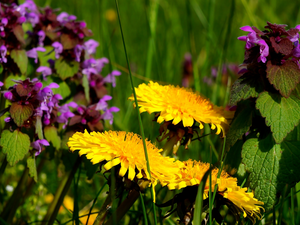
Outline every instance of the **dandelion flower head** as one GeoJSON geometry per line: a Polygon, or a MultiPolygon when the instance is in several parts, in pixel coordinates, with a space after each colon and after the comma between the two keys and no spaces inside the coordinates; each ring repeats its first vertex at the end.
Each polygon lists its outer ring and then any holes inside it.
{"type": "MultiPolygon", "coordinates": [[[[227,111],[222,107],[218,107],[212,104],[209,100],[190,90],[185,88],[171,85],[161,85],[155,82],[150,81],[149,84],[140,84],[138,88],[135,88],[139,107],[141,113],[146,111],[151,114],[151,113],[156,112],[160,113],[157,122],[161,123],[165,121],[171,121],[175,125],[181,122],[184,127],[191,127],[196,120],[199,124],[200,130],[204,127],[203,123],[210,124],[213,130],[217,128],[217,134],[220,134],[223,130],[223,135],[229,124],[229,119],[232,119],[234,112],[227,111]]],[[[134,101],[134,97],[132,96],[128,98],[132,101],[134,101]]]]}
{"type": "MultiPolygon", "coordinates": [[[[94,164],[106,161],[104,169],[108,170],[115,166],[120,165],[119,175],[123,177],[128,171],[128,179],[132,180],[136,177],[139,178],[145,178],[150,180],[150,176],[147,170],[147,165],[144,152],[143,141],[138,134],[131,133],[127,133],[124,131],[107,131],[102,133],[98,132],[94,132],[88,133],[86,130],[84,133],[78,132],[73,135],[69,140],[68,145],[71,151],[79,150],[79,155],[85,155],[94,164]]],[[[167,157],[163,157],[160,153],[163,149],[159,149],[149,141],[145,140],[146,144],[151,171],[151,181],[154,186],[157,182],[157,180],[174,179],[178,176],[180,168],[183,164],[179,161],[175,161],[175,159],[167,157]]]]}
{"type": "MultiPolygon", "coordinates": [[[[237,185],[237,179],[232,177],[224,171],[222,171],[219,179],[218,176],[219,169],[213,169],[211,172],[212,187],[211,188],[212,192],[217,191],[217,193],[221,195],[230,201],[242,212],[244,217],[249,216],[253,220],[257,218],[261,219],[260,209],[263,209],[262,205],[265,203],[257,200],[254,196],[252,192],[247,192],[247,188],[242,188],[237,185]],[[217,190],[214,190],[217,183],[217,190]]],[[[180,176],[174,180],[164,180],[163,184],[168,186],[169,189],[180,189],[189,186],[199,185],[203,177],[206,172],[210,167],[209,163],[204,163],[191,160],[182,162],[186,165],[181,168],[180,176]]],[[[204,198],[207,198],[209,193],[209,179],[207,179],[204,190],[204,198]]]]}

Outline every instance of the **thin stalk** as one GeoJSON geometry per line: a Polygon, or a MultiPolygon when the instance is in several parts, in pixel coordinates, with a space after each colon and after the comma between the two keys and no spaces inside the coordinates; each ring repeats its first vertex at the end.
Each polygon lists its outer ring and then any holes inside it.
{"type": "MultiPolygon", "coordinates": [[[[210,150],[210,166],[209,181],[209,224],[212,225],[212,209],[213,205],[212,198],[212,178],[211,174],[212,164],[212,153],[210,150]]],[[[216,193],[216,189],[215,188],[214,193],[216,193]]]]}
{"type": "Polygon", "coordinates": [[[5,157],[2,163],[0,170],[0,181],[2,181],[2,175],[3,175],[5,170],[8,163],[6,156],[5,157]]]}
{"type": "Polygon", "coordinates": [[[21,201],[24,198],[22,198],[27,185],[26,184],[26,183],[28,179],[29,169],[26,167],[24,170],[22,175],[19,181],[17,186],[14,191],[12,196],[11,196],[3,210],[0,217],[5,220],[8,224],[12,224],[12,220],[19,206],[21,201]]]}
{"type": "MultiPolygon", "coordinates": [[[[78,225],[79,225],[80,221],[79,223],[79,215],[78,198],[78,185],[80,177],[81,170],[81,166],[79,166],[79,168],[77,180],[74,177],[73,182],[74,180],[74,204],[73,209],[74,209],[72,218],[73,218],[74,221],[75,219],[75,224],[78,225]]],[[[75,175],[73,176],[75,177],[75,175]]]]}
{"type": "MultiPolygon", "coordinates": [[[[135,104],[138,117],[139,127],[140,125],[140,130],[143,142],[145,156],[147,163],[147,170],[151,181],[151,173],[149,160],[147,150],[145,139],[145,136],[142,122],[140,114],[135,90],[132,77],[129,61],[127,52],[126,47],[125,40],[122,28],[121,22],[119,9],[118,2],[119,1],[115,0],[116,7],[117,11],[118,17],[123,43],[124,50],[126,58],[128,68],[129,72],[131,85],[134,97],[135,104]]],[[[153,201],[155,193],[154,192],[154,188],[151,188],[152,207],[153,207],[154,221],[156,225],[157,223],[155,204],[154,201],[153,201]]]]}
{"type": "Polygon", "coordinates": [[[62,204],[64,198],[68,191],[70,187],[75,174],[81,162],[81,158],[79,157],[78,157],[71,171],[65,174],[62,180],[61,181],[59,186],[56,192],[53,200],[51,204],[48,209],[46,216],[44,218],[42,225],[49,224],[47,225],[52,225],[54,222],[58,213],[59,209],[62,204]]]}
{"type": "Polygon", "coordinates": [[[93,201],[91,208],[90,208],[87,220],[86,225],[88,225],[88,223],[90,216],[92,213],[92,211],[97,199],[98,199],[98,197],[104,188],[107,184],[109,182],[106,181],[103,186],[102,186],[100,190],[97,194],[93,201]]]}
{"type": "Polygon", "coordinates": [[[111,197],[111,193],[110,191],[108,195],[105,200],[105,201],[102,206],[93,224],[94,225],[102,225],[104,221],[108,211],[107,209],[111,206],[112,202],[111,197]]]}
{"type": "Polygon", "coordinates": [[[116,217],[116,208],[117,208],[115,203],[114,202],[116,194],[115,192],[116,188],[116,183],[115,172],[115,168],[113,168],[115,167],[111,168],[111,184],[110,188],[111,196],[112,205],[111,206],[112,215],[111,216],[112,220],[112,224],[115,225],[117,224],[116,217]]]}
{"type": "Polygon", "coordinates": [[[225,59],[227,51],[229,44],[229,40],[231,31],[231,27],[233,19],[235,8],[235,0],[232,0],[231,6],[229,14],[229,18],[227,23],[227,27],[224,41],[222,50],[221,51],[220,59],[219,62],[217,75],[216,82],[216,89],[213,93],[212,100],[212,102],[216,104],[217,98],[220,94],[219,92],[220,90],[221,82],[221,78],[222,64],[224,61],[224,57],[225,59]]]}
{"type": "Polygon", "coordinates": [[[295,191],[295,187],[294,187],[292,188],[291,189],[291,219],[292,223],[290,224],[295,225],[295,212],[294,199],[295,191]]]}
{"type": "MultiPolygon", "coordinates": [[[[217,176],[218,180],[220,178],[221,172],[222,172],[225,159],[223,160],[224,155],[225,151],[226,140],[226,136],[224,136],[224,138],[222,152],[220,160],[221,160],[221,167],[219,169],[217,176]]],[[[214,188],[213,200],[212,201],[214,202],[216,194],[217,191],[216,191],[218,188],[218,184],[216,184],[214,188]]]]}
{"type": "MultiPolygon", "coordinates": [[[[297,204],[298,210],[299,212],[300,206],[300,182],[298,182],[295,187],[296,187],[296,192],[297,204]]],[[[298,221],[296,221],[298,225],[300,222],[300,214],[298,211],[296,219],[298,221]]]]}
{"type": "Polygon", "coordinates": [[[281,198],[279,213],[278,220],[278,225],[281,225],[283,214],[283,208],[284,202],[288,187],[288,185],[286,185],[282,195],[281,198]]]}
{"type": "Polygon", "coordinates": [[[146,211],[146,209],[143,198],[141,191],[140,194],[140,199],[142,206],[143,213],[144,217],[144,224],[147,225],[148,225],[148,219],[146,211]]]}
{"type": "Polygon", "coordinates": [[[155,49],[156,28],[157,21],[158,5],[159,0],[153,0],[151,1],[150,2],[150,9],[149,20],[150,34],[148,46],[147,56],[146,67],[146,71],[145,76],[146,78],[150,78],[151,74],[152,62],[153,57],[153,53],[155,49]]]}
{"type": "Polygon", "coordinates": [[[190,52],[192,56],[192,60],[193,72],[194,80],[195,90],[200,93],[201,90],[200,85],[200,80],[197,63],[196,57],[195,44],[194,36],[192,26],[191,11],[191,7],[190,0],[187,0],[186,3],[187,14],[188,20],[188,28],[189,42],[190,52]]]}
{"type": "Polygon", "coordinates": [[[169,156],[172,152],[174,146],[178,141],[176,136],[174,136],[168,140],[167,141],[165,144],[164,143],[162,155],[165,156],[169,156]]]}

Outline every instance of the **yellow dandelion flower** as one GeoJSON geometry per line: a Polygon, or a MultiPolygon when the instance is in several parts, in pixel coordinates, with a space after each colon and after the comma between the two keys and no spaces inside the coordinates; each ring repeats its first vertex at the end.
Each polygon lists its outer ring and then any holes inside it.
{"type": "MultiPolygon", "coordinates": [[[[243,216],[245,217],[248,215],[251,219],[255,220],[257,218],[261,219],[260,209],[263,209],[262,205],[265,203],[257,200],[254,196],[252,192],[248,193],[246,188],[242,188],[237,185],[237,179],[232,177],[224,171],[221,172],[220,178],[217,178],[218,173],[218,169],[214,169],[211,171],[212,185],[211,189],[214,193],[215,185],[218,184],[218,188],[216,191],[225,198],[231,201],[239,210],[243,212],[243,216]]],[[[185,166],[181,168],[180,176],[179,176],[174,180],[164,180],[163,184],[168,186],[170,190],[171,189],[180,189],[189,186],[199,185],[205,173],[209,169],[210,165],[208,163],[204,163],[190,160],[183,162],[185,166]]],[[[204,197],[207,198],[209,191],[209,179],[207,179],[204,190],[204,197]]]]}
{"type": "MultiPolygon", "coordinates": [[[[212,130],[217,129],[217,134],[220,134],[222,130],[224,134],[229,125],[229,121],[228,120],[233,118],[234,112],[227,111],[222,107],[218,107],[212,104],[209,100],[190,90],[185,88],[171,85],[159,85],[158,83],[150,81],[149,84],[142,84],[137,88],[135,88],[138,102],[141,113],[146,111],[151,114],[151,113],[156,112],[160,113],[157,122],[161,123],[165,121],[171,121],[175,125],[181,122],[184,127],[191,127],[196,120],[199,124],[201,130],[204,126],[203,123],[210,124],[212,130]]],[[[132,96],[128,98],[132,101],[134,101],[134,97],[132,96]]]]}
{"type": "MultiPolygon", "coordinates": [[[[120,165],[119,175],[124,176],[128,171],[128,179],[132,180],[136,177],[150,179],[149,173],[147,172],[147,168],[142,139],[137,134],[131,133],[127,133],[123,131],[110,131],[102,133],[98,132],[94,132],[88,133],[86,130],[84,133],[76,132],[69,140],[68,145],[71,151],[79,150],[79,155],[87,154],[85,155],[94,164],[104,161],[108,161],[103,167],[108,170],[117,165],[120,165]]],[[[178,176],[180,165],[184,165],[180,161],[176,161],[172,158],[164,157],[159,153],[163,150],[158,148],[150,142],[146,140],[146,144],[151,171],[152,184],[156,184],[157,180],[174,179],[178,176]]]]}

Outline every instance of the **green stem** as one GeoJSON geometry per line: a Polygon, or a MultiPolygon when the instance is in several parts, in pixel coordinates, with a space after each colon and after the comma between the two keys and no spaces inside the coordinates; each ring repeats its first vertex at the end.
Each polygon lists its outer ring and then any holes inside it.
{"type": "Polygon", "coordinates": [[[143,213],[144,217],[144,224],[147,225],[148,225],[148,220],[145,206],[142,194],[140,191],[140,199],[142,206],[143,213]]]}
{"type": "Polygon", "coordinates": [[[56,192],[53,200],[51,204],[48,209],[46,216],[44,218],[42,225],[49,224],[47,225],[52,225],[54,222],[57,216],[59,209],[62,204],[64,198],[68,191],[70,187],[75,174],[80,165],[81,161],[81,159],[82,158],[78,157],[71,171],[65,174],[62,180],[61,181],[59,186],[56,192]]]}
{"type": "Polygon", "coordinates": [[[177,138],[178,140],[177,136],[173,136],[172,138],[168,139],[166,143],[164,144],[163,149],[162,155],[165,157],[165,156],[169,156],[172,152],[174,145],[177,144],[178,141],[177,138]]]}
{"type": "Polygon", "coordinates": [[[290,224],[295,225],[295,213],[294,202],[295,188],[294,186],[292,189],[291,187],[291,217],[292,223],[290,224]]]}
{"type": "MultiPolygon", "coordinates": [[[[135,104],[138,117],[139,127],[140,125],[140,130],[143,142],[144,152],[147,164],[147,171],[149,175],[150,181],[151,179],[151,173],[149,159],[147,151],[147,148],[145,140],[145,136],[142,122],[141,117],[139,112],[139,108],[137,100],[137,98],[134,85],[133,82],[131,70],[128,57],[125,41],[125,40],[121,23],[118,1],[116,0],[115,1],[117,12],[119,23],[121,33],[123,44],[125,54],[127,63],[132,90],[134,97],[135,104]]],[[[154,188],[151,188],[152,207],[153,207],[154,220],[155,224],[157,224],[156,211],[156,207],[154,201],[155,192],[154,194],[154,188]]]]}
{"type": "Polygon", "coordinates": [[[25,190],[27,186],[26,183],[28,179],[29,169],[27,168],[25,169],[24,169],[23,173],[18,183],[18,184],[9,200],[4,208],[3,212],[1,214],[1,218],[5,220],[8,224],[11,224],[13,218],[17,209],[19,206],[23,196],[25,190]]]}
{"type": "Polygon", "coordinates": [[[0,183],[2,180],[2,175],[3,175],[5,170],[8,163],[6,156],[5,157],[2,163],[0,170],[0,183]]]}
{"type": "MultiPolygon", "coordinates": [[[[212,153],[210,150],[210,166],[209,181],[209,224],[212,225],[212,210],[213,206],[212,197],[212,179],[211,175],[212,163],[212,153]]],[[[217,192],[215,188],[214,193],[216,193],[217,192]]]]}
{"type": "Polygon", "coordinates": [[[94,221],[93,225],[102,225],[106,217],[108,210],[109,206],[110,208],[112,204],[111,192],[110,191],[105,200],[105,201],[102,206],[99,212],[98,213],[98,214],[95,221],[94,221]]]}

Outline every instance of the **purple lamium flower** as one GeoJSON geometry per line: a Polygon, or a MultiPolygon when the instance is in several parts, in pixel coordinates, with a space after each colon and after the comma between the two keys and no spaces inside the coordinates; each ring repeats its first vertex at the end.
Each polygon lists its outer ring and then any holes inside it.
{"type": "Polygon", "coordinates": [[[6,55],[7,53],[7,49],[3,44],[0,48],[0,55],[1,53],[0,63],[3,63],[1,62],[6,63],[7,61],[6,55]]]}
{"type": "Polygon", "coordinates": [[[13,95],[11,91],[5,91],[4,94],[4,98],[9,99],[7,100],[12,100],[13,99],[13,95]]]}
{"type": "Polygon", "coordinates": [[[241,27],[240,29],[247,32],[251,32],[246,36],[244,36],[238,37],[239,40],[246,41],[246,49],[249,49],[255,46],[259,40],[262,40],[250,26],[243,26],[245,27],[241,27]]]}
{"type": "Polygon", "coordinates": [[[257,44],[261,45],[260,46],[260,56],[258,58],[258,62],[263,61],[261,62],[265,63],[267,59],[266,58],[269,54],[269,47],[265,41],[266,40],[260,40],[257,44]]]}
{"type": "Polygon", "coordinates": [[[78,44],[77,44],[74,49],[75,56],[75,60],[78,62],[80,62],[81,52],[82,54],[83,46],[78,44]]]}
{"type": "Polygon", "coordinates": [[[4,85],[3,82],[0,81],[0,89],[1,91],[1,87],[4,85]]]}
{"type": "Polygon", "coordinates": [[[85,68],[87,69],[83,69],[82,72],[84,74],[89,78],[87,79],[90,79],[90,75],[93,74],[97,74],[97,70],[94,68],[85,68]]]}
{"type": "Polygon", "coordinates": [[[36,64],[38,60],[38,55],[37,51],[44,52],[46,51],[46,49],[42,47],[36,47],[38,48],[34,48],[28,51],[27,52],[27,56],[31,58],[32,58],[36,59],[34,61],[36,64]]]}
{"type": "Polygon", "coordinates": [[[44,31],[42,30],[41,30],[37,33],[39,37],[39,46],[42,47],[44,46],[44,43],[43,43],[46,36],[44,31]]]}
{"type": "Polygon", "coordinates": [[[38,140],[31,143],[31,146],[34,147],[32,148],[37,150],[35,154],[35,156],[37,156],[41,153],[42,149],[42,146],[48,146],[50,145],[48,141],[44,139],[40,139],[42,140],[38,140]]]}
{"type": "Polygon", "coordinates": [[[54,48],[55,54],[55,58],[58,59],[59,58],[61,53],[62,53],[63,49],[63,48],[62,44],[58,42],[54,42],[52,45],[54,48]]]}
{"type": "Polygon", "coordinates": [[[74,102],[69,102],[71,103],[68,103],[62,106],[57,110],[62,113],[61,114],[61,115],[57,117],[57,122],[60,123],[64,123],[63,128],[64,129],[65,129],[68,123],[68,119],[76,115],[70,111],[69,107],[76,108],[79,106],[74,102]]]}
{"type": "Polygon", "coordinates": [[[26,16],[27,21],[31,23],[32,24],[32,28],[33,27],[37,26],[35,25],[39,23],[39,16],[38,14],[34,12],[29,12],[31,13],[27,13],[26,16]]]}
{"type": "Polygon", "coordinates": [[[112,97],[108,95],[104,95],[99,101],[96,106],[96,110],[103,110],[107,109],[108,106],[107,101],[111,100],[112,98],[112,97]]]}
{"type": "Polygon", "coordinates": [[[4,118],[4,121],[7,123],[11,121],[11,117],[8,117],[4,118]]]}
{"type": "Polygon", "coordinates": [[[108,109],[103,113],[105,114],[102,114],[101,118],[105,120],[109,120],[109,123],[112,124],[113,122],[113,116],[112,112],[118,112],[119,110],[119,108],[115,107],[110,107],[112,108],[108,109]]]}
{"type": "Polygon", "coordinates": [[[0,35],[1,37],[5,37],[4,27],[7,25],[8,21],[8,19],[6,18],[2,18],[0,26],[0,35]]]}
{"type": "Polygon", "coordinates": [[[103,80],[104,82],[108,83],[112,83],[112,86],[115,87],[116,85],[116,80],[115,76],[120,76],[121,74],[122,73],[116,70],[115,70],[113,71],[112,72],[112,73],[107,75],[103,80]]]}
{"type": "Polygon", "coordinates": [[[58,21],[63,25],[67,22],[76,20],[78,18],[74,15],[69,15],[68,13],[64,12],[60,13],[57,17],[57,21],[58,21]]]}
{"type": "Polygon", "coordinates": [[[46,80],[47,80],[46,76],[48,76],[52,74],[52,72],[51,68],[44,66],[39,66],[41,67],[37,68],[36,72],[40,73],[41,72],[43,76],[43,79],[46,80]]]}
{"type": "Polygon", "coordinates": [[[92,39],[89,40],[84,43],[84,47],[88,55],[94,54],[96,51],[96,49],[99,45],[100,44],[96,41],[92,39]]]}

